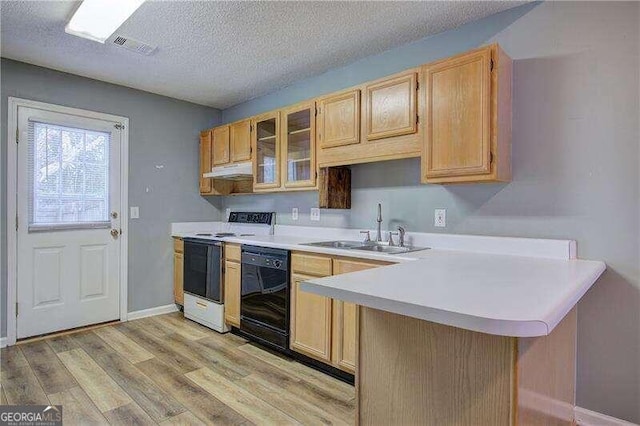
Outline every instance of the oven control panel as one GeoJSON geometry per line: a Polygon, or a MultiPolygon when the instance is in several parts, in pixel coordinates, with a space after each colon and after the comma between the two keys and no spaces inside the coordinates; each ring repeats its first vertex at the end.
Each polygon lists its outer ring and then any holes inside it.
{"type": "Polygon", "coordinates": [[[231,212],[229,215],[229,222],[232,223],[258,224],[271,225],[274,213],[272,212],[231,212]]]}

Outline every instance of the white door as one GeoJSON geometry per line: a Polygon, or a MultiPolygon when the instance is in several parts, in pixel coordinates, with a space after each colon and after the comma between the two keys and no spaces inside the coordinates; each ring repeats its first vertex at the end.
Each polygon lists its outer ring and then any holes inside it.
{"type": "Polygon", "coordinates": [[[120,156],[121,132],[117,123],[38,109],[18,107],[18,132],[17,197],[18,229],[17,246],[17,339],[117,319],[121,316],[119,310],[120,244],[120,156]]]}

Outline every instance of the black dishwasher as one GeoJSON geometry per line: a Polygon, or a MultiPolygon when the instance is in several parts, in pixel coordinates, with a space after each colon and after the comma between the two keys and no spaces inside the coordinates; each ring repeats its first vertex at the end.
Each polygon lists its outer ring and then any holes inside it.
{"type": "Polygon", "coordinates": [[[251,246],[242,246],[241,299],[241,311],[240,330],[245,336],[285,353],[289,353],[289,308],[290,304],[289,283],[289,251],[251,246]]]}

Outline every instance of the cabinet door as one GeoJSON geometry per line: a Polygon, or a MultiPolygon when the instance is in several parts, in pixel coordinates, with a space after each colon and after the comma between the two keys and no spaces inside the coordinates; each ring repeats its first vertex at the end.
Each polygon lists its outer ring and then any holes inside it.
{"type": "Polygon", "coordinates": [[[224,126],[222,127],[214,128],[212,134],[213,132],[213,166],[221,165],[229,163],[230,159],[230,133],[229,126],[224,126]]]}
{"type": "Polygon", "coordinates": [[[184,304],[183,291],[183,253],[174,252],[174,300],[176,304],[182,305],[184,304]]]}
{"type": "Polygon", "coordinates": [[[425,177],[461,176],[487,174],[491,172],[491,47],[466,54],[425,67],[426,99],[426,107],[427,119],[425,133],[425,177]]]}
{"type": "Polygon", "coordinates": [[[235,262],[225,261],[224,286],[224,302],[225,322],[230,325],[240,327],[240,314],[241,270],[241,265],[235,262]]]}
{"type": "Polygon", "coordinates": [[[294,350],[308,356],[327,363],[331,363],[331,349],[332,299],[306,292],[300,291],[300,283],[313,277],[293,273],[291,279],[292,284],[291,319],[291,334],[290,347],[294,350]]]}
{"type": "Polygon", "coordinates": [[[417,129],[417,75],[415,71],[366,86],[365,96],[367,140],[373,140],[416,133],[417,129]]]}
{"type": "MultiPolygon", "coordinates": [[[[333,300],[333,320],[332,343],[332,361],[335,366],[350,373],[355,373],[357,361],[357,340],[358,318],[358,306],[352,303],[337,300],[333,300]]],[[[374,263],[339,259],[335,259],[333,265],[334,275],[360,271],[377,267],[386,263],[374,263]]]]}
{"type": "Polygon", "coordinates": [[[208,194],[212,192],[212,182],[211,178],[203,178],[203,174],[211,171],[211,161],[212,157],[211,152],[211,130],[201,132],[200,137],[200,166],[199,189],[201,194],[208,194]]]}
{"type": "Polygon", "coordinates": [[[231,162],[247,161],[251,159],[251,123],[249,119],[230,125],[230,140],[231,162]]]}
{"type": "Polygon", "coordinates": [[[318,138],[321,148],[325,148],[355,144],[360,143],[360,89],[351,91],[335,95],[321,100],[318,112],[321,124],[321,127],[318,134],[318,138]]]}
{"type": "Polygon", "coordinates": [[[258,190],[263,189],[272,189],[280,187],[280,156],[279,113],[275,112],[258,117],[255,120],[253,136],[254,154],[254,189],[258,190]]]}
{"type": "Polygon", "coordinates": [[[284,184],[285,188],[308,187],[314,187],[316,180],[315,139],[315,104],[311,102],[287,109],[281,112],[283,120],[283,131],[282,135],[283,145],[283,168],[284,184]]]}

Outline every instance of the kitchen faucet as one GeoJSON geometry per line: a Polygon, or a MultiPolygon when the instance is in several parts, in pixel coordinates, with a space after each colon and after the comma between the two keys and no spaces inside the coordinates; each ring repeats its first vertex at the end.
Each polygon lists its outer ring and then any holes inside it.
{"type": "Polygon", "coordinates": [[[381,203],[378,203],[377,222],[377,230],[376,239],[377,243],[382,241],[381,228],[382,221],[381,203]]]}

